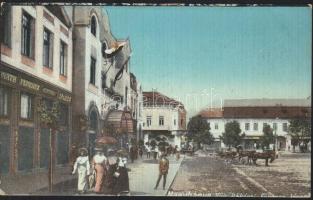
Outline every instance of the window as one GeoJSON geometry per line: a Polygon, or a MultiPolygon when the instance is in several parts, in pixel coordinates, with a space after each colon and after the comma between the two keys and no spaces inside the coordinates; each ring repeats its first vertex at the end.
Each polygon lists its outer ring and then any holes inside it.
{"type": "Polygon", "coordinates": [[[30,95],[26,94],[21,94],[21,118],[26,119],[30,119],[32,116],[32,99],[30,95]]]}
{"type": "Polygon", "coordinates": [[[164,116],[159,116],[159,125],[162,126],[164,125],[164,116]]]}
{"type": "Polygon", "coordinates": [[[214,123],[216,124],[214,125],[216,130],[218,129],[218,123],[214,123]]]}
{"type": "Polygon", "coordinates": [[[1,24],[5,25],[4,26],[4,29],[3,34],[2,41],[6,46],[11,47],[11,13],[11,6],[8,6],[6,3],[3,7],[3,16],[1,24]]]}
{"type": "Polygon", "coordinates": [[[181,126],[183,126],[183,119],[181,119],[181,126]]]}
{"type": "Polygon", "coordinates": [[[250,123],[245,123],[245,129],[246,131],[250,129],[250,123]]]}
{"type": "Polygon", "coordinates": [[[96,79],[95,81],[96,75],[96,58],[95,60],[92,56],[91,58],[91,62],[90,71],[90,83],[94,85],[95,85],[96,79]]]}
{"type": "Polygon", "coordinates": [[[253,129],[255,130],[253,131],[257,131],[258,129],[258,123],[254,123],[253,129]]]}
{"type": "Polygon", "coordinates": [[[3,89],[5,88],[0,88],[0,116],[7,116],[8,114],[8,94],[7,90],[3,89]]]}
{"type": "Polygon", "coordinates": [[[61,40],[60,47],[60,75],[66,76],[67,74],[67,44],[62,41],[61,40]]]}
{"type": "Polygon", "coordinates": [[[64,104],[60,104],[60,111],[59,124],[63,126],[67,126],[68,124],[68,106],[64,104]]]}
{"type": "Polygon", "coordinates": [[[276,130],[277,130],[277,123],[273,123],[273,129],[276,130]]]}
{"type": "Polygon", "coordinates": [[[50,68],[52,68],[53,57],[52,52],[53,54],[53,35],[50,31],[45,28],[44,30],[43,37],[43,66],[50,68]]]}
{"type": "Polygon", "coordinates": [[[268,123],[263,123],[263,129],[267,124],[268,123]]]}
{"type": "Polygon", "coordinates": [[[286,132],[287,132],[287,123],[283,123],[283,131],[286,132]]]}
{"type": "Polygon", "coordinates": [[[174,119],[174,125],[176,125],[176,119],[174,119]]]}
{"type": "Polygon", "coordinates": [[[22,40],[21,49],[21,53],[26,56],[29,57],[33,57],[33,52],[34,40],[33,36],[34,32],[34,21],[32,17],[28,14],[25,12],[23,12],[22,21],[22,37],[21,42],[22,40]]]}
{"type": "Polygon", "coordinates": [[[147,122],[147,127],[151,126],[152,121],[152,117],[151,116],[147,116],[147,120],[146,118],[147,122]]]}
{"type": "Polygon", "coordinates": [[[96,20],[95,16],[92,16],[91,21],[91,32],[95,37],[96,35],[96,20]]]}
{"type": "Polygon", "coordinates": [[[107,89],[106,81],[107,77],[105,72],[102,71],[101,75],[102,87],[103,91],[106,87],[107,89]]]}

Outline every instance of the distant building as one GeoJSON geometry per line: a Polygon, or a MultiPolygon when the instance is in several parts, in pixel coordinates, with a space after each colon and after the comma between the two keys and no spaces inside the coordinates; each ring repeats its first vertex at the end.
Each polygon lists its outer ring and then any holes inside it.
{"type": "Polygon", "coordinates": [[[199,114],[206,119],[210,124],[211,132],[216,140],[211,147],[224,147],[224,144],[220,141],[219,136],[221,136],[225,129],[225,123],[235,120],[239,122],[241,130],[245,135],[243,144],[245,148],[253,148],[254,143],[258,143],[260,138],[263,134],[263,126],[266,124],[270,125],[274,131],[274,135],[277,134],[278,145],[278,149],[283,150],[287,150],[289,145],[291,149],[291,139],[287,132],[290,120],[297,118],[311,118],[311,99],[249,99],[227,100],[224,101],[223,109],[217,108],[202,110],[199,114]]]}
{"type": "Polygon", "coordinates": [[[144,143],[154,140],[158,143],[163,138],[165,143],[166,142],[170,144],[181,146],[181,140],[182,136],[186,131],[186,111],[183,104],[156,91],[150,92],[143,92],[143,118],[144,120],[143,125],[144,143]]]}
{"type": "Polygon", "coordinates": [[[59,101],[61,104],[61,113],[59,125],[63,130],[56,133],[56,166],[60,166],[68,164],[69,160],[69,147],[71,143],[72,127],[71,116],[72,104],[72,22],[62,6],[11,6],[4,4],[1,17],[1,44],[0,79],[0,140],[1,152],[0,157],[1,173],[4,174],[8,173],[12,174],[24,172],[36,172],[40,170],[47,169],[49,165],[49,148],[50,134],[49,129],[40,123],[40,117],[36,108],[40,102],[44,102],[49,109],[54,101],[59,101]]]}

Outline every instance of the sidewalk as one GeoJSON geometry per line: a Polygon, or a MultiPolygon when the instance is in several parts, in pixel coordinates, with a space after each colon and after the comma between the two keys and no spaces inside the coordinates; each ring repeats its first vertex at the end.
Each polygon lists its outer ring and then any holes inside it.
{"type": "Polygon", "coordinates": [[[158,189],[154,190],[155,185],[158,178],[159,173],[159,169],[158,160],[148,159],[144,155],[142,159],[137,159],[134,163],[130,163],[126,166],[132,170],[129,173],[130,186],[131,196],[146,196],[144,195],[152,196],[166,196],[168,190],[176,175],[181,163],[183,159],[183,155],[177,162],[174,155],[168,157],[170,165],[169,166],[169,172],[167,176],[166,185],[165,190],[163,190],[163,179],[160,181],[158,189]]]}
{"type": "MultiPolygon", "coordinates": [[[[32,194],[39,190],[41,190],[48,187],[48,174],[47,170],[46,172],[36,172],[25,174],[12,175],[8,176],[3,176],[1,182],[0,188],[4,193],[4,195],[27,195],[32,194]]],[[[58,184],[66,182],[71,180],[75,178],[75,177],[70,174],[71,170],[70,167],[62,167],[55,169],[54,180],[54,184],[58,184]]]]}

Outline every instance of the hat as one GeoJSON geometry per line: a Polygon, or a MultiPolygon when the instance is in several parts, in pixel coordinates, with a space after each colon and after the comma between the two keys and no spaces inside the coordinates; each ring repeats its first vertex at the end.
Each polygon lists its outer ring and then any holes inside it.
{"type": "Polygon", "coordinates": [[[94,150],[95,151],[103,151],[103,148],[99,147],[95,147],[94,150]]]}
{"type": "Polygon", "coordinates": [[[82,152],[86,154],[88,154],[88,150],[85,148],[80,148],[79,151],[79,153],[83,153],[82,152]]]}

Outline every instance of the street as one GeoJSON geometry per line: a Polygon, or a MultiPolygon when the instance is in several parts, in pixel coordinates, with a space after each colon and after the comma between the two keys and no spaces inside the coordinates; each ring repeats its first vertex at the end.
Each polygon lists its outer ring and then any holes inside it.
{"type": "Polygon", "coordinates": [[[169,196],[195,196],[199,195],[204,196],[253,197],[279,196],[282,197],[306,197],[310,196],[310,191],[311,187],[310,182],[311,173],[310,154],[294,154],[290,153],[282,154],[273,163],[269,163],[270,167],[264,167],[265,160],[257,160],[257,166],[240,164],[235,161],[231,164],[227,163],[221,158],[213,156],[186,157],[182,163],[174,182],[168,193],[169,196]]]}

